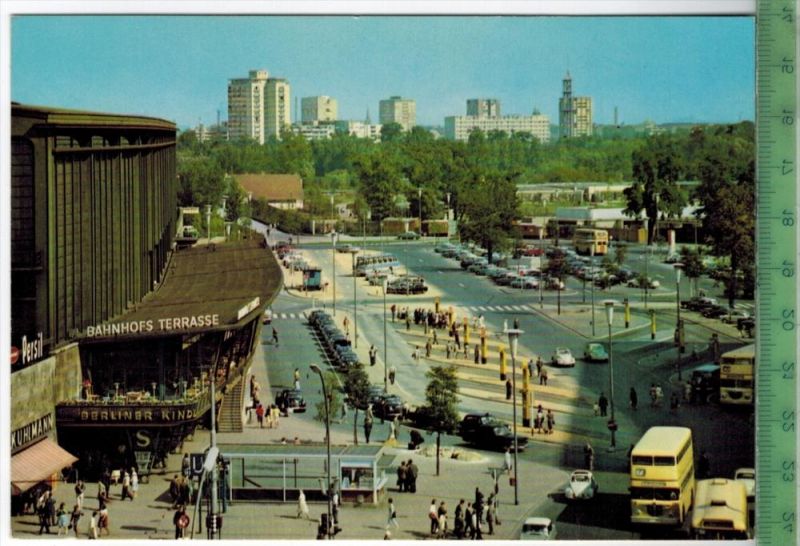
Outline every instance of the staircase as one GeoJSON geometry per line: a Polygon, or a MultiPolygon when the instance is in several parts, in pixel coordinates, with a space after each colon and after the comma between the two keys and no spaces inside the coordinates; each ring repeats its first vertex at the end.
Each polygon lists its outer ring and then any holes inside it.
{"type": "Polygon", "coordinates": [[[223,398],[218,416],[218,432],[243,432],[243,426],[244,382],[240,377],[236,382],[236,384],[230,388],[223,398]]]}

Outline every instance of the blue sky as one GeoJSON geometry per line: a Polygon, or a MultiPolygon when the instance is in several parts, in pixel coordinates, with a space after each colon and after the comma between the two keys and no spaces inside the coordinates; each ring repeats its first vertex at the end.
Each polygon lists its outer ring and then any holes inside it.
{"type": "Polygon", "coordinates": [[[31,104],[157,116],[175,121],[182,127],[215,122],[217,108],[227,118],[227,79],[246,76],[250,69],[267,69],[271,76],[289,79],[293,98],[325,94],[338,99],[341,119],[363,119],[368,108],[374,123],[378,119],[378,101],[393,94],[416,99],[418,124],[442,126],[445,115],[464,115],[468,98],[491,97],[500,99],[502,114],[528,114],[536,107],[556,124],[562,78],[568,69],[573,77],[573,95],[593,97],[595,123],[612,123],[615,105],[621,122],[637,123],[649,118],[659,123],[678,121],[723,122],[754,118],[754,19],[750,17],[524,17],[502,16],[458,17],[113,16],[13,16],[11,28],[11,99],[31,104]]]}

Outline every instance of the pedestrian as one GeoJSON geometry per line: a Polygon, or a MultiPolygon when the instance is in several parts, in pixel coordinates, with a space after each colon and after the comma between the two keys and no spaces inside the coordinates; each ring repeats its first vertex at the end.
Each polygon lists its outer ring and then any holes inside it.
{"type": "Polygon", "coordinates": [[[692,391],[692,387],[691,383],[688,379],[684,385],[683,390],[683,394],[684,402],[688,403],[691,399],[692,391]]]}
{"type": "MultiPolygon", "coordinates": [[[[49,491],[46,498],[45,503],[45,508],[47,513],[48,521],[50,526],[56,526],[57,522],[56,519],[56,505],[55,500],[53,497],[52,491],[49,491]]],[[[48,532],[49,535],[49,529],[48,532]]]]}
{"type": "Polygon", "coordinates": [[[370,440],[370,435],[372,430],[373,424],[372,418],[368,414],[364,419],[363,425],[366,442],[368,444],[370,440]]]}
{"type": "Polygon", "coordinates": [[[676,391],[671,392],[670,409],[671,413],[675,413],[679,407],[679,397],[676,391]]]}
{"type": "Polygon", "coordinates": [[[407,475],[408,485],[407,489],[412,493],[416,493],[416,483],[418,476],[419,471],[417,465],[413,464],[413,460],[409,459],[407,466],[407,475]]]}
{"type": "Polygon", "coordinates": [[[655,407],[656,406],[657,398],[657,394],[656,387],[654,383],[652,383],[650,389],[649,388],[649,393],[651,400],[651,407],[655,407]]]}
{"type": "Polygon", "coordinates": [[[541,371],[540,376],[540,385],[547,386],[548,376],[548,374],[547,369],[543,368],[541,371]]]}
{"type": "Polygon", "coordinates": [[[386,441],[392,442],[396,441],[397,434],[398,418],[396,415],[395,418],[390,421],[390,428],[388,437],[386,441]]]}
{"type": "Polygon", "coordinates": [[[400,492],[405,492],[407,470],[405,461],[401,461],[401,462],[396,471],[397,475],[397,487],[400,492]]]}
{"type": "Polygon", "coordinates": [[[83,514],[80,507],[76,504],[73,509],[70,515],[69,527],[73,530],[76,538],[80,537],[79,536],[79,522],[83,514]]]}
{"type": "Polygon", "coordinates": [[[493,494],[490,495],[487,501],[486,512],[486,519],[488,526],[488,535],[494,535],[495,513],[495,499],[493,494]]]}
{"type": "Polygon", "coordinates": [[[476,538],[475,537],[475,528],[474,511],[471,503],[468,502],[465,509],[464,514],[464,519],[465,523],[464,530],[464,535],[472,539],[476,538]]]}
{"type": "Polygon", "coordinates": [[[273,343],[275,346],[279,346],[279,342],[277,330],[276,330],[273,325],[272,330],[272,339],[273,343]]]}
{"type": "Polygon", "coordinates": [[[637,409],[638,403],[638,395],[634,387],[631,387],[630,390],[629,396],[630,402],[630,406],[634,411],[637,409]]]}
{"type": "Polygon", "coordinates": [[[594,452],[593,448],[588,441],[584,447],[584,456],[585,468],[590,471],[594,471],[594,452]]]}
{"type": "Polygon", "coordinates": [[[464,532],[464,515],[465,501],[462,497],[454,512],[454,534],[457,539],[462,539],[464,532]]]}
{"type": "MultiPolygon", "coordinates": [[[[99,537],[98,531],[99,523],[99,515],[98,511],[93,511],[89,521],[88,536],[89,539],[98,539],[99,537]]],[[[76,537],[78,536],[77,528],[75,529],[76,537]]]]}
{"type": "Polygon", "coordinates": [[[479,364],[480,360],[480,351],[479,346],[476,342],[474,349],[474,362],[475,364],[479,364]]]}
{"type": "Polygon", "coordinates": [[[416,344],[414,350],[412,354],[412,358],[416,361],[420,360],[419,359],[419,346],[417,345],[416,344]]]}
{"type": "Polygon", "coordinates": [[[104,501],[107,499],[107,494],[106,487],[102,480],[100,480],[97,484],[97,496],[98,504],[101,500],[104,501]]]}
{"type": "Polygon", "coordinates": [[[130,475],[126,469],[123,476],[121,496],[121,500],[124,500],[128,498],[131,500],[134,498],[130,488],[131,484],[131,480],[130,475]]]}
{"type": "Polygon", "coordinates": [[[265,409],[263,405],[259,402],[256,408],[256,414],[260,429],[261,428],[263,428],[264,421],[265,409]]]}
{"type": "Polygon", "coordinates": [[[397,518],[396,508],[393,502],[393,498],[388,498],[388,515],[386,527],[387,531],[393,524],[399,530],[399,524],[397,518]]]}
{"type": "Polygon", "coordinates": [[[481,521],[478,515],[477,511],[473,510],[472,517],[472,521],[473,525],[471,538],[474,540],[482,540],[482,536],[481,521]]]}
{"type": "Polygon", "coordinates": [[[454,341],[457,349],[460,350],[461,348],[460,337],[457,329],[455,329],[455,324],[454,327],[454,341]]]}
{"type": "Polygon", "coordinates": [[[190,520],[188,515],[185,510],[185,505],[181,505],[175,513],[173,517],[173,523],[175,527],[175,540],[183,538],[185,534],[185,530],[188,528],[190,520]]]}
{"type": "Polygon", "coordinates": [[[446,345],[446,358],[449,360],[451,357],[451,344],[448,342],[446,345]]]}
{"type": "Polygon", "coordinates": [[[433,345],[438,345],[438,339],[437,332],[434,328],[433,332],[433,336],[432,341],[433,345]]]}
{"type": "Polygon", "coordinates": [[[61,502],[56,512],[56,522],[58,530],[57,535],[61,537],[62,531],[65,536],[68,534],[68,530],[70,518],[68,514],[65,509],[65,503],[61,502]]]}
{"type": "Polygon", "coordinates": [[[170,481],[169,490],[169,494],[171,498],[171,502],[173,507],[177,506],[177,503],[179,495],[179,486],[178,475],[174,475],[173,479],[170,481]]]}
{"type": "Polygon", "coordinates": [[[537,376],[541,376],[543,366],[543,362],[540,355],[539,357],[538,355],[536,363],[537,376]]]}
{"type": "Polygon", "coordinates": [[[546,418],[546,422],[547,434],[552,434],[554,431],[554,427],[555,423],[554,416],[551,409],[547,410],[546,418]]]}
{"type": "Polygon", "coordinates": [[[661,403],[661,399],[663,398],[663,391],[660,384],[657,384],[655,388],[656,405],[660,407],[661,403]]]}
{"type": "Polygon", "coordinates": [[[76,497],[76,503],[82,510],[85,494],[85,485],[82,480],[78,480],[74,488],[76,497]]]}
{"type": "Polygon", "coordinates": [[[370,366],[374,366],[376,363],[377,350],[372,344],[369,350],[369,356],[370,366]]]}
{"type": "Polygon", "coordinates": [[[600,416],[607,416],[607,410],[609,402],[604,393],[602,391],[598,400],[598,405],[600,409],[600,416]]]}
{"type": "Polygon", "coordinates": [[[390,308],[391,309],[392,321],[393,322],[395,322],[396,310],[396,305],[394,304],[392,304],[390,308]]]}
{"type": "Polygon", "coordinates": [[[513,467],[512,460],[511,452],[509,447],[506,447],[504,454],[504,466],[509,475],[511,475],[512,467],[513,467]]]}
{"type": "Polygon", "coordinates": [[[37,513],[39,521],[39,535],[43,534],[43,531],[50,535],[50,517],[46,503],[47,496],[42,502],[38,503],[37,509],[37,513]]]}
{"type": "Polygon", "coordinates": [[[394,365],[391,365],[388,371],[389,380],[392,385],[396,384],[395,383],[396,373],[396,369],[394,365]]]}
{"type": "MultiPolygon", "coordinates": [[[[190,473],[190,457],[188,453],[184,453],[181,464],[181,473],[184,477],[188,477],[190,473]]],[[[108,491],[110,497],[110,487],[108,491]]]]}
{"type": "Polygon", "coordinates": [[[136,498],[138,493],[139,483],[139,479],[138,474],[134,466],[131,470],[131,486],[132,498],[136,498]]]}
{"type": "Polygon", "coordinates": [[[435,536],[438,532],[439,526],[439,522],[437,510],[436,499],[432,499],[431,503],[429,507],[429,514],[428,514],[430,525],[430,532],[431,536],[435,536]]]}
{"type": "Polygon", "coordinates": [[[345,398],[342,402],[341,407],[341,420],[343,423],[347,416],[348,412],[347,406],[348,406],[347,400],[346,397],[345,398]]]}
{"type": "Polygon", "coordinates": [[[102,534],[105,530],[106,535],[110,537],[110,521],[109,512],[107,507],[102,507],[98,512],[97,527],[98,531],[98,535],[102,534]]]}
{"type": "Polygon", "coordinates": [[[406,320],[405,318],[406,330],[409,331],[410,331],[411,320],[407,313],[406,314],[406,320]]]}
{"type": "Polygon", "coordinates": [[[537,432],[542,433],[544,424],[544,415],[543,408],[540,403],[537,408],[537,412],[535,420],[535,427],[534,427],[537,432]]]}
{"type": "Polygon", "coordinates": [[[438,526],[438,538],[446,539],[448,530],[447,519],[447,510],[445,501],[441,501],[437,512],[438,526]]]}
{"type": "Polygon", "coordinates": [[[506,382],[505,386],[506,392],[506,400],[510,400],[512,396],[512,383],[510,379],[507,379],[506,382]]]}
{"type": "Polygon", "coordinates": [[[473,505],[474,511],[477,515],[478,522],[483,522],[484,508],[484,495],[477,486],[475,492],[475,500],[473,505]]]}
{"type": "Polygon", "coordinates": [[[347,316],[345,316],[343,320],[343,326],[346,334],[349,334],[349,320],[347,316]]]}
{"type": "Polygon", "coordinates": [[[469,343],[465,341],[463,345],[464,351],[464,357],[466,360],[469,356],[469,343]]]}
{"type": "Polygon", "coordinates": [[[300,489],[298,495],[297,518],[311,519],[309,513],[309,509],[303,489],[300,489]]]}

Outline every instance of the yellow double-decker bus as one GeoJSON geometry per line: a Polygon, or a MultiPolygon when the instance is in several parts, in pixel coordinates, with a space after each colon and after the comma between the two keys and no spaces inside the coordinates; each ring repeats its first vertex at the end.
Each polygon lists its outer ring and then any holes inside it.
{"type": "Polygon", "coordinates": [[[697,481],[697,492],[691,520],[691,532],[693,538],[703,540],[744,540],[751,538],[749,533],[748,508],[745,485],[740,482],[722,478],[697,481]]]}
{"type": "Polygon", "coordinates": [[[725,404],[753,405],[754,399],[755,345],[751,344],[728,352],[721,355],[720,368],[720,403],[725,404]]]}
{"type": "Polygon", "coordinates": [[[573,240],[576,254],[591,255],[592,253],[597,256],[607,255],[609,236],[607,231],[602,229],[584,228],[575,229],[573,240]]]}
{"type": "Polygon", "coordinates": [[[630,470],[631,523],[638,524],[682,525],[694,501],[695,484],[692,434],[690,428],[657,426],[649,429],[634,447],[631,453],[630,470]]]}

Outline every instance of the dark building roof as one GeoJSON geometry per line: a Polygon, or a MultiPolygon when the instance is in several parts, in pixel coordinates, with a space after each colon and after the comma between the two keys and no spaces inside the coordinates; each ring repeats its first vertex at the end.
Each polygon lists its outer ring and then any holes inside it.
{"type": "Polygon", "coordinates": [[[86,330],[83,341],[106,341],[134,337],[158,337],[226,330],[242,326],[258,314],[276,297],[282,286],[282,273],[274,255],[266,246],[262,237],[254,237],[247,240],[208,245],[200,245],[173,253],[163,283],[144,298],[141,303],[113,320],[86,330]]]}
{"type": "Polygon", "coordinates": [[[85,127],[90,126],[116,128],[124,127],[135,128],[146,128],[150,129],[159,128],[175,132],[176,127],[174,123],[160,118],[137,115],[115,114],[42,106],[29,105],[12,102],[12,115],[18,117],[38,118],[49,125],[60,126],[76,126],[85,127]]]}

